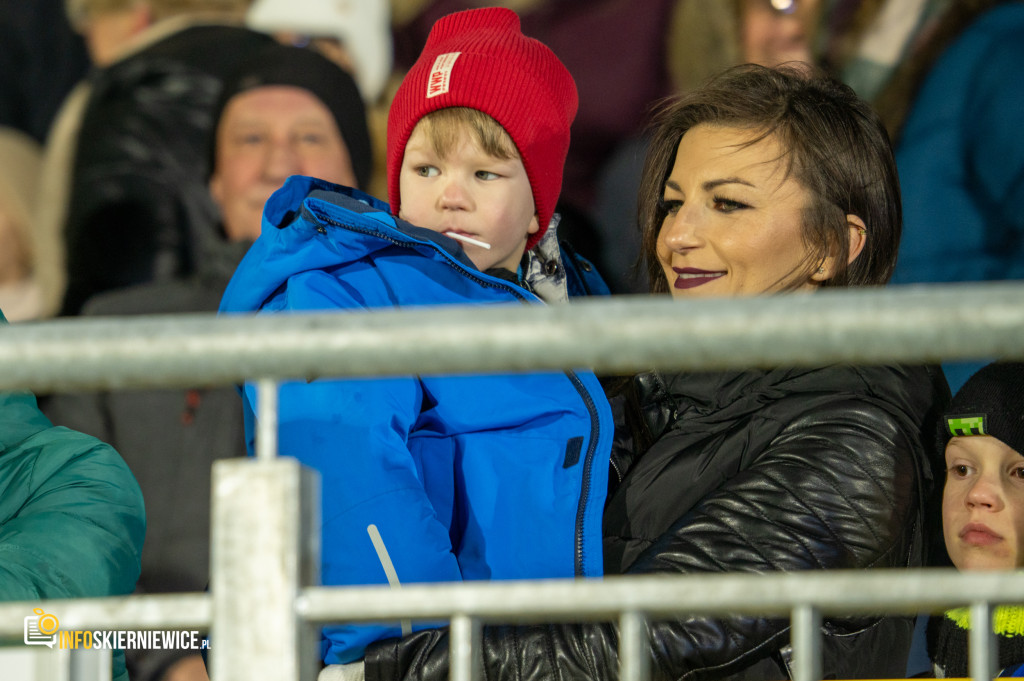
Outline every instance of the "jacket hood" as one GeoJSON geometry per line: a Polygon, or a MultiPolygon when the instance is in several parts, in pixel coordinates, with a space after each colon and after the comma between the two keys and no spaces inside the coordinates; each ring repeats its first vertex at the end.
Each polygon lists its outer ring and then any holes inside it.
{"type": "MultiPolygon", "coordinates": [[[[38,410],[34,395],[28,392],[0,392],[0,457],[8,450],[13,448],[28,438],[45,429],[51,427],[49,420],[38,410]]],[[[6,319],[0,310],[0,328],[7,325],[6,319]]]]}
{"type": "Polygon", "coordinates": [[[229,284],[220,307],[220,312],[255,312],[292,276],[305,272],[329,271],[358,261],[382,249],[401,243],[434,260],[442,260],[477,277],[498,280],[479,272],[465,254],[458,242],[440,233],[417,227],[391,216],[387,204],[355,189],[304,176],[292,176],[269,199],[264,210],[261,235],[249,250],[229,284]]]}

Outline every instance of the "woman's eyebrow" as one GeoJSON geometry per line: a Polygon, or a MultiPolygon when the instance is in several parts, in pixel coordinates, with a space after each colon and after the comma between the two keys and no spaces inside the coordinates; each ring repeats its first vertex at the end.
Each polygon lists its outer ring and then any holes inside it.
{"type": "MultiPolygon", "coordinates": [[[[703,190],[709,192],[720,186],[730,184],[739,184],[755,188],[755,185],[739,177],[731,177],[706,181],[702,186],[703,190]]],[[[665,181],[665,188],[674,190],[681,193],[681,189],[677,182],[670,179],[665,181]]]]}
{"type": "Polygon", "coordinates": [[[751,183],[738,177],[728,177],[730,178],[725,178],[707,181],[702,186],[705,191],[711,191],[720,186],[728,184],[739,184],[751,187],[756,186],[751,183]]]}

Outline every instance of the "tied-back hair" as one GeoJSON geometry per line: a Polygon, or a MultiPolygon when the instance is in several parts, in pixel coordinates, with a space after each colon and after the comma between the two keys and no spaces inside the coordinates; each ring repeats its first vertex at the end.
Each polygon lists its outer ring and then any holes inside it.
{"type": "Polygon", "coordinates": [[[785,174],[794,178],[811,196],[802,213],[802,236],[810,254],[801,271],[794,273],[792,283],[804,280],[830,255],[837,261],[831,277],[820,285],[838,287],[881,285],[888,281],[895,265],[902,223],[899,183],[890,141],[876,113],[848,87],[804,65],[786,65],[770,68],[750,64],[727,69],[695,90],[664,102],[653,116],[651,142],[643,171],[638,202],[638,220],[642,233],[641,267],[646,270],[653,292],[669,291],[656,251],[657,239],[667,214],[661,200],[665,183],[671,172],[680,140],[689,129],[700,124],[751,130],[751,144],[773,137],[782,151],[785,174]],[[848,214],[857,215],[866,225],[866,243],[860,255],[847,266],[849,250],[848,214]]]}

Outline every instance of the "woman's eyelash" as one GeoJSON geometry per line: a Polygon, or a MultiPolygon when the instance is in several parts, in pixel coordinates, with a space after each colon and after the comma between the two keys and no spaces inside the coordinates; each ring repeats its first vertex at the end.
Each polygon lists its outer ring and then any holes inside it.
{"type": "Polygon", "coordinates": [[[677,199],[667,199],[661,196],[658,200],[658,207],[659,211],[667,213],[677,211],[682,204],[682,201],[677,199]]]}
{"type": "MultiPolygon", "coordinates": [[[[749,205],[739,201],[719,196],[712,196],[712,203],[720,210],[728,212],[750,208],[749,205]]],[[[683,203],[682,199],[667,199],[661,196],[658,200],[658,210],[667,214],[671,214],[679,210],[683,203]]]]}
{"type": "Polygon", "coordinates": [[[713,196],[713,202],[717,205],[719,204],[732,210],[747,208],[750,206],[739,201],[734,200],[719,196],[713,196]]]}

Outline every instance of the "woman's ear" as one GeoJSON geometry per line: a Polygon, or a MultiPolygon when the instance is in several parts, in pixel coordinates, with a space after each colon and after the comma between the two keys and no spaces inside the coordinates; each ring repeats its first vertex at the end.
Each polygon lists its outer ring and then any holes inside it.
{"type": "Polygon", "coordinates": [[[847,265],[852,264],[855,259],[859,256],[866,244],[867,238],[867,232],[866,225],[862,219],[858,216],[853,214],[847,214],[846,217],[850,240],[847,265]]]}
{"type": "MultiPolygon", "coordinates": [[[[853,214],[846,214],[846,220],[849,238],[849,247],[847,265],[851,264],[861,253],[866,243],[867,237],[866,225],[860,217],[853,214]]],[[[812,281],[820,283],[832,278],[835,273],[835,256],[830,256],[825,258],[811,276],[812,281]]]]}

